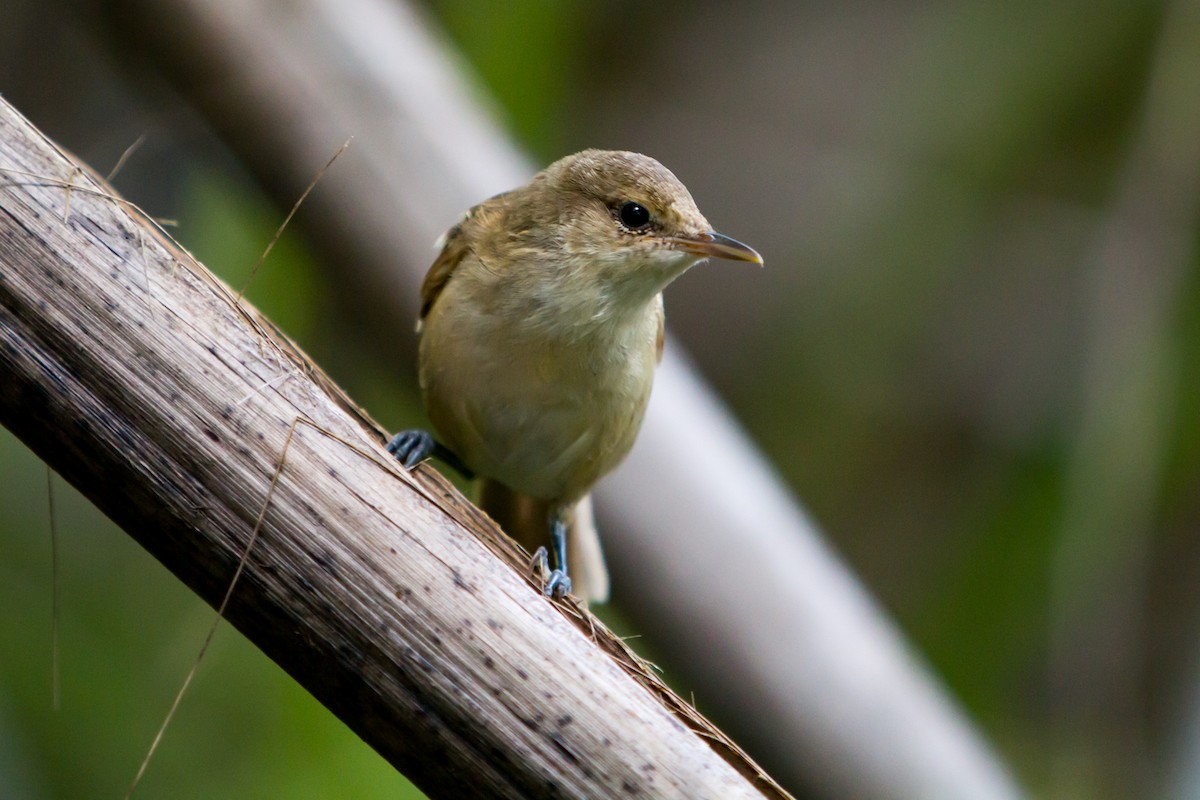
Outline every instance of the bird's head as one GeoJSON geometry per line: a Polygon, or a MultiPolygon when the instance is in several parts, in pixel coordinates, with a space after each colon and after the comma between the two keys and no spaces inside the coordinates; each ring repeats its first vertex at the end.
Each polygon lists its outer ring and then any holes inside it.
{"type": "Polygon", "coordinates": [[[560,159],[540,173],[529,186],[544,205],[542,213],[554,219],[555,246],[572,262],[609,284],[649,299],[691,266],[707,257],[762,264],[762,257],[750,247],[712,230],[685,186],[669,170],[650,157],[631,152],[588,150],[560,159]]]}

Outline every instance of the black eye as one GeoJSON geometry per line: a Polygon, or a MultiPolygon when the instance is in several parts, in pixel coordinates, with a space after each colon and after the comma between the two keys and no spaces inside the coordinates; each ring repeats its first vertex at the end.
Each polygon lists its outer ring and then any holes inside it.
{"type": "Polygon", "coordinates": [[[622,204],[619,209],[618,213],[620,221],[624,226],[632,230],[642,229],[649,224],[651,219],[650,212],[643,206],[636,202],[630,201],[622,204]]]}

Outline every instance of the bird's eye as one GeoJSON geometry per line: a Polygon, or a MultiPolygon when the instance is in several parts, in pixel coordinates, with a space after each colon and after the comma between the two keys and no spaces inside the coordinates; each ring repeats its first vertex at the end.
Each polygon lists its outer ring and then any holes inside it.
{"type": "Polygon", "coordinates": [[[636,202],[628,201],[621,205],[618,212],[619,219],[622,225],[632,230],[636,230],[641,229],[649,225],[651,218],[650,212],[642,205],[636,202]]]}

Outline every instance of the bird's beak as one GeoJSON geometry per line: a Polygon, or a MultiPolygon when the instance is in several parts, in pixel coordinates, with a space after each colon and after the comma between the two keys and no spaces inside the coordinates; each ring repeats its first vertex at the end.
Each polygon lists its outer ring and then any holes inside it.
{"type": "Polygon", "coordinates": [[[749,246],[722,234],[710,231],[693,236],[679,236],[669,237],[665,240],[670,248],[704,257],[708,257],[762,264],[763,260],[759,253],[749,246]]]}

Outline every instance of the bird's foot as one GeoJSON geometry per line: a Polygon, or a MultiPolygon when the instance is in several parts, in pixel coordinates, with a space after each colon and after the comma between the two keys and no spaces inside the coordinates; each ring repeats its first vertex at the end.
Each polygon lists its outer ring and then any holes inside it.
{"type": "Polygon", "coordinates": [[[556,569],[552,571],[543,591],[547,597],[554,597],[561,598],[570,593],[572,589],[572,582],[568,575],[561,569],[556,569]]]}
{"type": "Polygon", "coordinates": [[[545,596],[561,598],[572,591],[572,581],[563,569],[550,570],[548,552],[545,546],[537,548],[530,561],[530,570],[542,579],[542,591],[545,596]]]}
{"type": "Polygon", "coordinates": [[[437,458],[457,471],[469,480],[475,477],[473,472],[449,449],[435,440],[430,432],[420,429],[413,429],[397,433],[387,445],[388,452],[394,455],[409,470],[432,456],[437,458]]]}
{"type": "Polygon", "coordinates": [[[432,455],[437,446],[433,437],[428,431],[417,429],[398,432],[390,441],[387,446],[388,452],[394,455],[407,469],[411,469],[432,455]]]}

